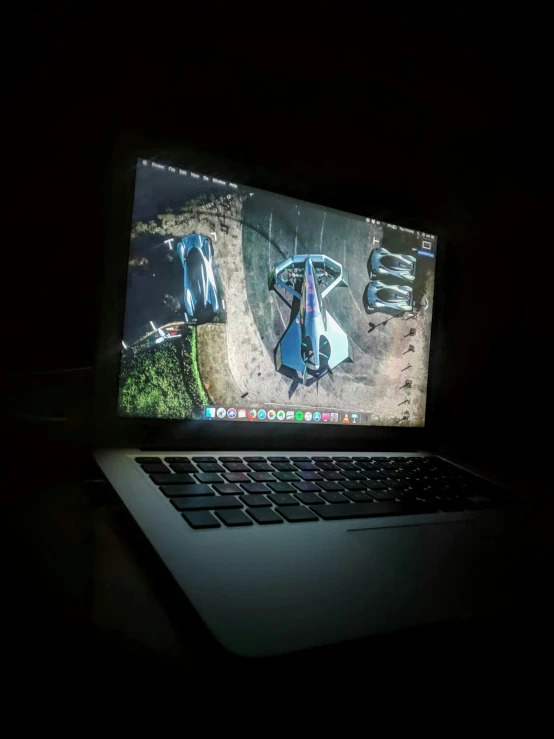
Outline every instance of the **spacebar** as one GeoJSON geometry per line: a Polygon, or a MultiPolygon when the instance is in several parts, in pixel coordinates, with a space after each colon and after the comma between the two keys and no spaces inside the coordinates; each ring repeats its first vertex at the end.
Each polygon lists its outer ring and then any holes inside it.
{"type": "Polygon", "coordinates": [[[312,510],[325,520],[358,518],[377,517],[401,515],[411,515],[419,513],[428,513],[437,510],[430,505],[422,502],[415,503],[393,502],[386,502],[382,503],[377,502],[373,503],[354,503],[311,506],[312,510]]]}

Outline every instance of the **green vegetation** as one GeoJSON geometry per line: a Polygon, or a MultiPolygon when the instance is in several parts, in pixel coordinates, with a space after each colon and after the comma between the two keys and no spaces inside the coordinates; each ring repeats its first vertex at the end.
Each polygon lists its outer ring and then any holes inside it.
{"type": "Polygon", "coordinates": [[[197,364],[196,343],[196,329],[190,326],[187,336],[183,338],[182,343],[168,342],[139,351],[124,359],[121,370],[120,407],[123,413],[130,416],[153,418],[170,418],[175,419],[197,416],[199,408],[208,404],[208,398],[202,384],[197,364]]]}

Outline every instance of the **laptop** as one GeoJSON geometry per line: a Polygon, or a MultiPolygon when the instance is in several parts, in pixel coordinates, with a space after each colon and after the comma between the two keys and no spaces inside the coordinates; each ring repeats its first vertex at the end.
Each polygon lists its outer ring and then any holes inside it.
{"type": "Polygon", "coordinates": [[[522,598],[513,563],[513,531],[521,526],[521,509],[513,495],[430,452],[438,411],[441,348],[447,342],[441,329],[445,245],[435,233],[381,220],[370,213],[351,214],[242,183],[227,164],[205,157],[143,150],[116,173],[97,379],[96,461],[136,522],[217,641],[229,652],[248,657],[265,657],[488,612],[522,598]]]}

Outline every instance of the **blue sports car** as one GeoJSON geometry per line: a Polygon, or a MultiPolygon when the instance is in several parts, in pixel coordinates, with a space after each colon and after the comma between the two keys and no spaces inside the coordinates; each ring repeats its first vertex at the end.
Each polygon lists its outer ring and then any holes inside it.
{"type": "Polygon", "coordinates": [[[371,263],[372,277],[386,274],[401,279],[409,281],[415,280],[416,258],[410,255],[396,254],[390,252],[383,247],[378,247],[371,252],[371,263]]]}
{"type": "Polygon", "coordinates": [[[185,321],[198,323],[209,322],[220,311],[220,302],[213,267],[213,246],[210,238],[204,235],[192,233],[177,243],[176,250],[183,266],[184,274],[184,299],[185,321]]]}
{"type": "Polygon", "coordinates": [[[413,294],[412,287],[408,286],[395,286],[387,285],[379,281],[374,281],[369,284],[367,291],[367,297],[368,307],[370,311],[377,311],[385,309],[407,312],[412,310],[413,304],[413,294]]]}

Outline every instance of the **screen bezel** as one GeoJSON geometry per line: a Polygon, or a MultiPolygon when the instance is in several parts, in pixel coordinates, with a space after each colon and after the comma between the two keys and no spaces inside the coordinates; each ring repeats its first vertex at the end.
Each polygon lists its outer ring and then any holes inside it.
{"type": "MultiPolygon", "coordinates": [[[[432,446],[436,428],[436,412],[439,390],[436,381],[440,359],[444,290],[440,288],[446,253],[444,238],[439,236],[436,268],[432,334],[430,348],[425,427],[409,428],[374,426],[313,426],[302,423],[277,425],[260,422],[233,424],[232,436],[227,421],[144,419],[117,416],[117,409],[128,261],[133,206],[136,162],[138,158],[150,159],[238,182],[272,192],[276,186],[272,173],[257,171],[253,178],[242,163],[238,166],[220,157],[197,151],[161,148],[150,143],[137,143],[132,147],[126,145],[115,149],[112,170],[114,175],[107,205],[110,214],[106,238],[107,245],[104,268],[104,280],[95,376],[95,418],[93,439],[95,446],[182,449],[287,449],[318,450],[343,448],[352,450],[373,449],[420,449],[432,446]],[[306,432],[309,427],[315,429],[309,437],[306,432]]],[[[423,228],[425,224],[405,223],[399,213],[388,220],[407,227],[423,228]]],[[[291,191],[279,193],[304,200],[291,191]]],[[[317,202],[328,210],[338,210],[327,204],[317,202]]]]}

